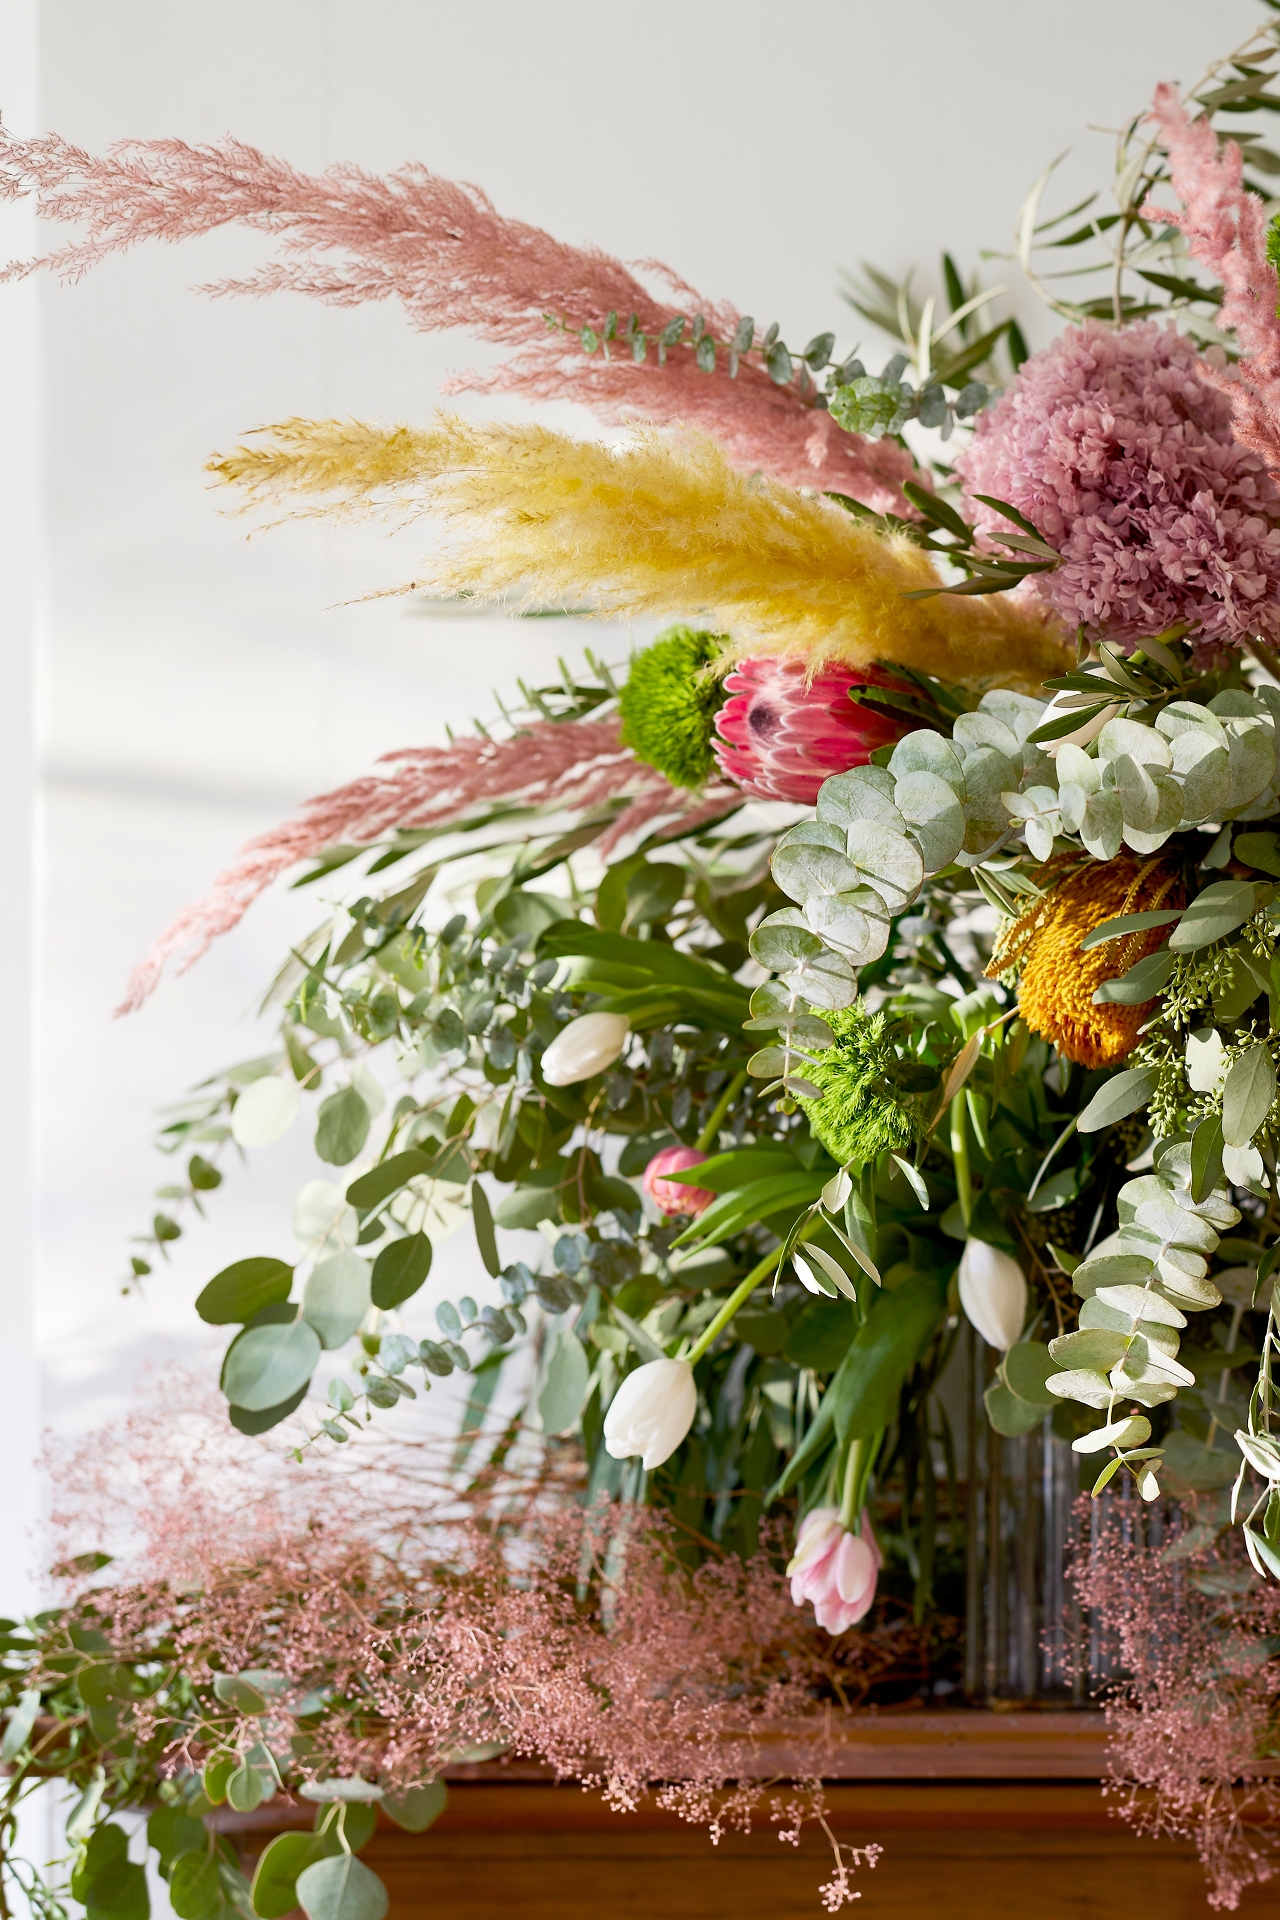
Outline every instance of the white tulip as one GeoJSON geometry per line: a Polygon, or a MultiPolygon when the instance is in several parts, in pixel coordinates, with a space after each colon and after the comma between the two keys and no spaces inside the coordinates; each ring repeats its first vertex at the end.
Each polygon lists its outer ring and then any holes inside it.
{"type": "Polygon", "coordinates": [[[589,1012],[569,1022],[545,1050],[541,1063],[543,1079],[552,1086],[567,1086],[589,1078],[602,1071],[616,1060],[624,1048],[631,1027],[626,1015],[603,1012],[589,1012]]]}
{"type": "Polygon", "coordinates": [[[686,1361],[664,1358],[639,1366],[625,1378],[611,1402],[604,1423],[605,1448],[614,1459],[640,1453],[646,1470],[660,1465],[676,1450],[691,1428],[697,1409],[697,1394],[692,1367],[686,1361]]]}
{"type": "Polygon", "coordinates": [[[1003,1251],[977,1239],[968,1239],[959,1265],[959,1290],[962,1307],[969,1321],[988,1345],[1002,1352],[1006,1351],[1020,1338],[1027,1311],[1027,1287],[1024,1275],[1018,1263],[1003,1251]]]}
{"type": "Polygon", "coordinates": [[[245,1148],[263,1147],[275,1143],[291,1129],[299,1110],[299,1091],[295,1080],[266,1075],[248,1084],[238,1096],[231,1116],[231,1134],[237,1144],[245,1148]]]}
{"type": "MultiPolygon", "coordinates": [[[[1062,746],[1069,744],[1085,748],[1095,739],[1105,725],[1120,712],[1119,705],[1108,705],[1091,719],[1087,720],[1079,727],[1058,739],[1040,743],[1042,751],[1051,758],[1056,758],[1062,746]]],[[[1062,717],[1072,709],[1066,706],[1066,700],[1079,697],[1066,689],[1054,695],[1039,718],[1037,728],[1062,717]]],[[[1097,676],[1102,683],[1099,692],[1110,691],[1115,686],[1108,676],[1098,672],[1097,676]]]]}

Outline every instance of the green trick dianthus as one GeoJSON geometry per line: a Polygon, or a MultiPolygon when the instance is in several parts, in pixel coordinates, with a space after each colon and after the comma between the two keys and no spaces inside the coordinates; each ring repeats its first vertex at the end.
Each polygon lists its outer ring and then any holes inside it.
{"type": "Polygon", "coordinates": [[[704,670],[724,645],[722,636],[675,625],[633,657],[629,675],[621,693],[622,740],[643,760],[680,787],[699,788],[715,768],[711,747],[715,714],[725,697],[720,682],[704,670]]]}
{"type": "Polygon", "coordinates": [[[802,1065],[803,1077],[822,1090],[823,1098],[800,1100],[814,1136],[841,1165],[869,1163],[885,1150],[904,1152],[911,1144],[915,1128],[909,1114],[887,1089],[892,1086],[898,1062],[886,1033],[887,1019],[884,1013],[869,1014],[858,1005],[821,1015],[836,1037],[836,1043],[802,1065]]]}

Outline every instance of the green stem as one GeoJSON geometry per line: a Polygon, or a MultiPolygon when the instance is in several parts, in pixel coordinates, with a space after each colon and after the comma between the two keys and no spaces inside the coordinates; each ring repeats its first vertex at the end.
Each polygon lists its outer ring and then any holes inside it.
{"type": "Polygon", "coordinates": [[[695,1150],[704,1153],[709,1152],[715,1142],[721,1125],[727,1113],[748,1079],[748,1073],[744,1069],[731,1080],[713,1109],[695,1144],[695,1150]]]}
{"type": "Polygon", "coordinates": [[[863,1463],[867,1442],[863,1439],[854,1439],[850,1444],[845,1470],[844,1483],[839,1515],[841,1525],[848,1531],[853,1531],[861,1506],[861,1484],[863,1477],[863,1463]]]}
{"type": "MultiPolygon", "coordinates": [[[[778,1264],[782,1249],[780,1244],[753,1267],[725,1302],[685,1357],[691,1366],[700,1360],[761,1282],[771,1274],[778,1264]]],[[[806,1239],[819,1223],[815,1218],[801,1230],[798,1241],[806,1239]]]]}
{"type": "Polygon", "coordinates": [[[952,1150],[958,1198],[963,1222],[967,1233],[971,1218],[973,1205],[964,1093],[963,1088],[952,1098],[950,1116],[950,1142],[952,1150]]]}

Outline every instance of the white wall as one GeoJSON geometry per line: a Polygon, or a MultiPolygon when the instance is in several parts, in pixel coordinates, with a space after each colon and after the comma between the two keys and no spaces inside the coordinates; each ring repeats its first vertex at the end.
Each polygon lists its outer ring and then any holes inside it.
{"type": "MultiPolygon", "coordinates": [[[[152,1112],[205,1072],[258,1047],[249,1006],[286,942],[312,923],[307,896],[274,895],[184,981],[169,981],[140,1017],[114,1024],[109,1013],[134,959],[238,844],[311,793],[363,771],[380,750],[442,738],[444,723],[491,711],[486,693],[592,637],[570,623],[426,620],[405,603],[335,604],[409,571],[413,538],[293,527],[248,544],[203,487],[202,460],[244,428],[298,411],[422,418],[446,368],[487,358],[463,338],[414,336],[393,306],[341,313],[299,300],[208,302],[192,286],[265,258],[265,239],[233,231],[112,261],[80,284],[0,291],[4,422],[4,782],[6,1095],[0,1107],[5,1205],[5,1555],[0,1609],[21,1602],[32,1481],[21,1474],[43,1423],[82,1428],[121,1404],[144,1358],[210,1360],[189,1304],[224,1259],[287,1245],[286,1201],[307,1163],[297,1142],[271,1151],[251,1180],[235,1178],[142,1300],[120,1301],[112,1286],[162,1173],[148,1147],[152,1112]],[[38,1024],[28,1029],[31,816],[29,683],[41,685],[38,1024]],[[30,1146],[39,1113],[39,1248],[23,1238],[33,1202],[30,1146]]],[[[1049,158],[1071,146],[1063,191],[1107,177],[1108,145],[1085,124],[1114,124],[1144,103],[1157,77],[1188,78],[1259,15],[1251,0],[919,1],[911,10],[858,0],[742,0],[732,9],[654,0],[642,8],[505,0],[464,7],[438,0],[7,0],[2,93],[7,122],[25,133],[52,127],[92,150],[126,135],[213,139],[228,131],[311,168],[345,157],[382,170],[410,158],[483,185],[502,210],[630,257],[655,255],[796,339],[842,321],[836,269],[866,257],[896,272],[918,259],[929,276],[944,244],[966,265],[1006,242],[1022,193],[1049,158]]],[[[20,212],[5,215],[5,255],[31,248],[20,212]]],[[[1031,298],[1017,305],[1033,338],[1049,332],[1031,298]]]]}

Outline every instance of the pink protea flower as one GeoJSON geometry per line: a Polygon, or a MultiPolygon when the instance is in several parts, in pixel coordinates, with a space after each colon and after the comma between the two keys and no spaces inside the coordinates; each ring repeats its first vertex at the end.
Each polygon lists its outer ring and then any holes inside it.
{"type": "Polygon", "coordinates": [[[836,1507],[813,1508],[798,1530],[796,1551],[786,1570],[791,1580],[792,1601],[799,1607],[812,1602],[818,1625],[834,1635],[843,1632],[866,1616],[874,1600],[878,1574],[884,1560],[864,1509],[860,1534],[844,1528],[836,1507]]]}
{"type": "Polygon", "coordinates": [[[972,516],[990,532],[1006,524],[973,497],[985,493],[1016,506],[1063,556],[1060,568],[1036,578],[1035,589],[1070,626],[1078,623],[1133,644],[1185,620],[1205,641],[1238,644],[1249,635],[1275,635],[1280,623],[1280,491],[1259,457],[1232,437],[1231,406],[1192,340],[1151,321],[1115,331],[1094,322],[1068,330],[1050,347],[1027,361],[998,406],[980,416],[974,442],[955,461],[972,516]]]}
{"type": "Polygon", "coordinates": [[[669,1216],[680,1214],[698,1215],[718,1197],[713,1191],[679,1182],[669,1177],[699,1164],[708,1158],[706,1154],[693,1147],[676,1145],[660,1150],[648,1164],[642,1177],[642,1187],[663,1213],[669,1216]]]}
{"type": "Polygon", "coordinates": [[[850,700],[849,688],[864,685],[894,686],[894,681],[872,669],[862,670],[836,665],[824,667],[808,681],[804,661],[773,657],[749,657],[740,661],[724,680],[728,698],[718,712],[713,750],[723,772],[747,792],[763,798],[813,804],[825,779],[867,762],[876,747],[896,741],[906,729],[850,700]]]}

